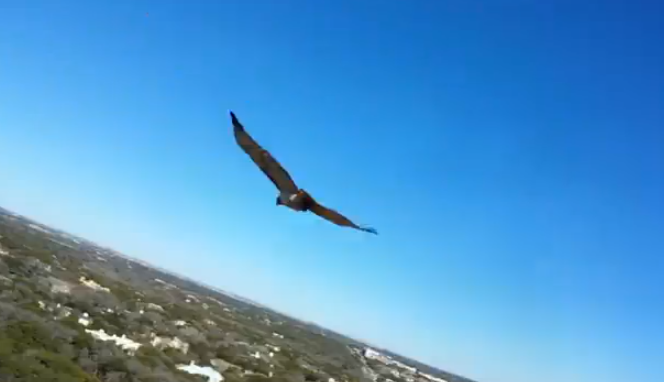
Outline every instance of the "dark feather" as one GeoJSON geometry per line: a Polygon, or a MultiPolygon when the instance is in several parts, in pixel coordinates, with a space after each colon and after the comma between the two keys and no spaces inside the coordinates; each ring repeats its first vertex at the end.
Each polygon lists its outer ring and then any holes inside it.
{"type": "Polygon", "coordinates": [[[297,193],[298,187],[289,174],[273,156],[266,150],[261,147],[246,131],[233,112],[231,110],[230,114],[234,129],[234,135],[237,143],[250,157],[253,161],[274,184],[281,191],[292,193],[297,193]]]}
{"type": "Polygon", "coordinates": [[[326,207],[320,204],[314,200],[311,196],[307,194],[309,200],[307,202],[309,210],[313,213],[337,225],[342,226],[348,227],[378,235],[377,231],[373,228],[360,226],[356,224],[349,219],[338,212],[332,209],[326,207]]]}

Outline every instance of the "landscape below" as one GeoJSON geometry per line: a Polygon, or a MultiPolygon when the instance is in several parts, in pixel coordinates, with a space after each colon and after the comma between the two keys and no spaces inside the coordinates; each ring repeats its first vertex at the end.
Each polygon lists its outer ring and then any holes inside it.
{"type": "Polygon", "coordinates": [[[384,350],[372,348],[360,342],[309,323],[302,322],[246,300],[187,279],[0,208],[0,382],[125,382],[218,381],[288,382],[473,382],[468,379],[439,370],[384,350]]]}

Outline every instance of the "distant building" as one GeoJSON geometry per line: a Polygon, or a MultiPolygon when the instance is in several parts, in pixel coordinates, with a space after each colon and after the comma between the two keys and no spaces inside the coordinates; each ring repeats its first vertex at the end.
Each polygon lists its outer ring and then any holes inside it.
{"type": "Polygon", "coordinates": [[[162,348],[165,347],[169,347],[177,349],[181,351],[186,354],[189,348],[189,343],[186,342],[177,337],[170,338],[166,337],[159,337],[153,334],[152,335],[153,338],[151,342],[153,346],[162,348]]]}
{"type": "Polygon", "coordinates": [[[128,338],[123,334],[120,338],[116,335],[108,335],[103,329],[97,330],[90,330],[86,329],[85,331],[93,336],[93,337],[102,341],[111,341],[116,343],[120,347],[126,351],[130,355],[134,355],[136,350],[142,345],[128,338]]]}
{"type": "Polygon", "coordinates": [[[208,382],[219,382],[223,381],[223,376],[219,372],[208,366],[202,367],[195,364],[192,360],[189,365],[181,365],[177,366],[178,369],[186,372],[190,374],[202,375],[208,378],[208,382]]]}
{"type": "Polygon", "coordinates": [[[85,285],[85,286],[98,291],[110,292],[110,289],[107,288],[102,286],[93,280],[89,280],[82,276],[81,276],[79,280],[81,284],[85,285]]]}

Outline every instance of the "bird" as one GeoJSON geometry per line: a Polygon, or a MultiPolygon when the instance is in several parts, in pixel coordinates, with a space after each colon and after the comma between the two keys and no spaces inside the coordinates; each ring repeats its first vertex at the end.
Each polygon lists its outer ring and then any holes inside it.
{"type": "Polygon", "coordinates": [[[271,153],[256,142],[246,130],[233,111],[229,111],[233,127],[234,135],[236,142],[240,147],[272,182],[279,192],[276,198],[276,206],[285,206],[297,212],[311,212],[339,226],[347,227],[377,235],[377,230],[371,227],[362,226],[358,225],[340,213],[319,203],[305,190],[298,187],[287,170],[279,163],[271,153]]]}

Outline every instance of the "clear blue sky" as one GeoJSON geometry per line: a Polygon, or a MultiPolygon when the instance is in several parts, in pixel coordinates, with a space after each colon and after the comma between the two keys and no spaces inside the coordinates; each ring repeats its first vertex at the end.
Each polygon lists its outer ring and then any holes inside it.
{"type": "Polygon", "coordinates": [[[294,1],[36,1],[0,0],[0,205],[274,307],[483,382],[663,381],[664,350],[664,69],[662,4],[633,1],[511,0],[390,1],[380,0],[294,1]],[[249,131],[289,169],[299,184],[325,203],[380,231],[380,237],[340,228],[314,217],[274,206],[274,187],[234,144],[227,109],[235,110],[249,131]]]}

